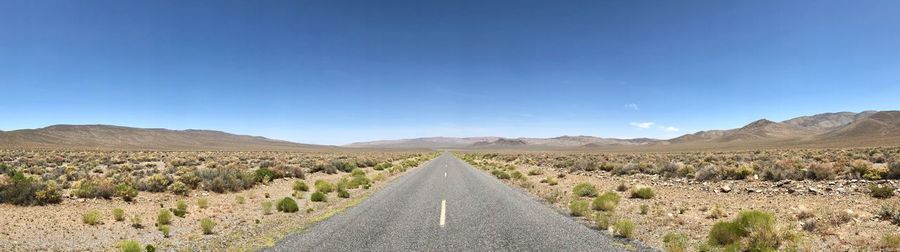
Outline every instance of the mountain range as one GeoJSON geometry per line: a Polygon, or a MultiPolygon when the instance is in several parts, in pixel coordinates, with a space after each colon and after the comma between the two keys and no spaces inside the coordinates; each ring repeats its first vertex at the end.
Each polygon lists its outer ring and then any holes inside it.
{"type": "Polygon", "coordinates": [[[702,131],[665,140],[644,138],[625,139],[588,136],[564,136],[549,138],[457,137],[438,137],[360,142],[338,147],[297,143],[256,136],[239,135],[209,130],[178,130],[137,128],[107,125],[55,125],[44,128],[0,131],[0,149],[38,148],[43,149],[120,150],[194,150],[239,151],[257,150],[264,151],[302,151],[347,149],[477,149],[566,150],[679,151],[741,149],[782,148],[861,147],[895,145],[900,144],[900,111],[865,111],[857,113],[849,112],[828,113],[799,117],[779,122],[761,119],[735,129],[702,131]]]}
{"type": "Polygon", "coordinates": [[[848,112],[828,113],[799,117],[779,122],[761,119],[735,129],[702,131],[666,140],[642,138],[630,139],[605,138],[589,136],[565,136],[550,138],[522,138],[476,137],[457,138],[443,137],[422,138],[353,143],[345,147],[384,148],[397,148],[474,149],[571,149],[648,150],[653,151],[731,149],[810,147],[848,147],[894,145],[900,144],[900,111],[865,111],[860,113],[848,112]]]}

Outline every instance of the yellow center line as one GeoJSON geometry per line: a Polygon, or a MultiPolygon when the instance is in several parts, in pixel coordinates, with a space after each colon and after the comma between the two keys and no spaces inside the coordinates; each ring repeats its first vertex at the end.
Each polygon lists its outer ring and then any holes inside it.
{"type": "Polygon", "coordinates": [[[441,205],[440,217],[439,224],[442,228],[445,224],[445,215],[446,209],[445,211],[446,205],[446,200],[442,200],[441,205]]]}

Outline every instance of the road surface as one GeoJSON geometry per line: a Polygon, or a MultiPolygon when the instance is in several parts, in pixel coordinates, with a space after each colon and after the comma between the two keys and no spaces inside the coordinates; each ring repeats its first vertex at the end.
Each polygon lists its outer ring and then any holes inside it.
{"type": "Polygon", "coordinates": [[[406,174],[358,205],[302,232],[287,236],[267,251],[625,251],[621,243],[560,214],[522,192],[504,185],[491,176],[472,167],[450,154],[445,153],[427,164],[406,174]]]}

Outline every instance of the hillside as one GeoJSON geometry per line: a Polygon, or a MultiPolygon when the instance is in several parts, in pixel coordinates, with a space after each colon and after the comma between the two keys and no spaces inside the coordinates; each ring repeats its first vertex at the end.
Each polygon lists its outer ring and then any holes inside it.
{"type": "Polygon", "coordinates": [[[136,128],[106,125],[56,125],[43,128],[19,130],[0,132],[0,148],[27,148],[109,150],[216,150],[239,151],[262,150],[297,151],[335,148],[330,146],[302,144],[255,136],[237,135],[219,131],[203,130],[176,130],[136,128]]]}

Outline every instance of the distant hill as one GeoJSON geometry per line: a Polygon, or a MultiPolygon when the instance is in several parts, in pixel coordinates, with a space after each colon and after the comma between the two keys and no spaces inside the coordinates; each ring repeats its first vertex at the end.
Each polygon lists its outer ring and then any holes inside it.
{"type": "Polygon", "coordinates": [[[563,136],[551,138],[523,138],[471,137],[461,138],[443,137],[365,142],[347,145],[347,147],[390,148],[472,149],[519,149],[542,150],[629,150],[664,151],[774,148],[811,147],[860,147],[869,146],[900,145],[900,111],[865,111],[860,113],[848,112],[826,113],[809,116],[803,116],[779,122],[762,119],[750,123],[740,128],[733,129],[701,131],[666,140],[661,140],[644,138],[628,139],[605,138],[589,136],[563,136]]]}
{"type": "Polygon", "coordinates": [[[256,136],[237,135],[219,131],[203,130],[177,130],[136,128],[106,125],[55,125],[44,128],[7,131],[0,131],[0,148],[29,148],[99,150],[212,150],[235,151],[267,150],[280,151],[297,151],[331,149],[336,147],[328,146],[302,144],[279,140],[275,140],[256,136]]]}

